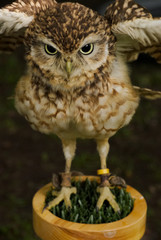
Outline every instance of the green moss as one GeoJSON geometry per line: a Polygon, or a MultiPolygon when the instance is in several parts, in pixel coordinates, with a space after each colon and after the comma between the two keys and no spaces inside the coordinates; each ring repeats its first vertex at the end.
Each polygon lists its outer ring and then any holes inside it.
{"type": "MultiPolygon", "coordinates": [[[[120,213],[116,213],[109,204],[108,201],[105,201],[101,209],[97,212],[96,205],[99,195],[96,191],[98,185],[96,181],[90,181],[88,180],[81,182],[80,181],[71,183],[74,187],[75,185],[77,189],[77,195],[73,194],[71,197],[72,207],[70,210],[66,209],[64,202],[62,202],[57,206],[50,209],[51,212],[58,217],[69,221],[81,223],[97,224],[102,223],[107,223],[116,221],[121,219],[127,216],[133,209],[134,199],[132,199],[130,194],[124,189],[116,188],[110,189],[115,196],[118,203],[120,207],[120,213]]],[[[47,194],[45,204],[54,199],[52,195],[52,188],[47,194]]]]}

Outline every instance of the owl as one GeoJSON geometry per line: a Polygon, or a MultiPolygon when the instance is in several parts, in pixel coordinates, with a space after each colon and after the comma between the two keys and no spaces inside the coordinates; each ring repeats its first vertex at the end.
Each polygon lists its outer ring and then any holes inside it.
{"type": "Polygon", "coordinates": [[[46,134],[55,134],[61,139],[66,162],[65,169],[61,174],[61,187],[58,191],[54,191],[55,199],[49,203],[48,208],[57,205],[60,201],[64,201],[67,207],[71,206],[70,198],[71,194],[76,194],[76,188],[71,186],[71,164],[75,154],[76,146],[76,139],[95,139],[100,159],[100,168],[97,173],[100,177],[100,184],[97,190],[100,194],[96,207],[100,209],[104,201],[108,200],[115,212],[120,210],[118,204],[110,190],[111,185],[117,185],[119,181],[116,177],[112,178],[106,164],[107,157],[109,150],[109,139],[121,128],[130,122],[138,106],[141,95],[151,99],[160,97],[161,93],[133,86],[131,83],[126,63],[137,59],[140,53],[144,52],[155,58],[157,62],[161,64],[161,18],[155,18],[144,8],[131,0],[117,0],[107,7],[104,16],[78,3],[65,2],[60,4],[53,0],[18,0],[0,10],[0,51],[5,52],[13,52],[19,45],[24,44],[26,48],[27,73],[18,81],[15,91],[15,106],[19,113],[25,117],[33,129],[46,134]]]}

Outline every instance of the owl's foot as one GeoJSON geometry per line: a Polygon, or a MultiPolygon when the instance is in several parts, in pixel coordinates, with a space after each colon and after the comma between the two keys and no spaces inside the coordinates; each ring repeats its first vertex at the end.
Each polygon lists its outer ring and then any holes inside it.
{"type": "Polygon", "coordinates": [[[53,199],[53,200],[48,203],[47,208],[50,209],[51,207],[55,207],[57,205],[62,201],[64,201],[66,208],[70,208],[71,206],[70,196],[73,194],[76,194],[76,188],[71,186],[71,173],[61,173],[59,174],[53,174],[52,182],[53,184],[54,190],[52,191],[52,195],[57,197],[53,199]],[[59,191],[56,190],[59,189],[59,191]]]}
{"type": "MultiPolygon", "coordinates": [[[[115,198],[115,197],[112,193],[110,189],[110,187],[116,186],[120,186],[125,187],[126,185],[125,181],[121,178],[116,176],[114,176],[109,173],[106,173],[102,172],[105,174],[100,174],[101,182],[100,186],[97,188],[97,192],[101,193],[100,194],[100,196],[97,202],[97,206],[95,206],[99,209],[101,208],[105,200],[107,200],[114,210],[115,212],[119,212],[120,210],[119,206],[116,201],[115,198]]],[[[100,173],[105,170],[102,170],[101,170],[97,172],[100,173]]],[[[107,170],[109,171],[108,169],[105,169],[106,172],[107,170]]]]}
{"type": "Polygon", "coordinates": [[[119,206],[116,201],[115,198],[115,197],[110,190],[109,186],[100,186],[97,188],[97,192],[101,193],[100,194],[100,196],[97,202],[97,206],[95,206],[99,209],[101,208],[105,200],[107,200],[114,210],[115,212],[119,212],[120,210],[119,206]]]}
{"type": "Polygon", "coordinates": [[[77,191],[75,187],[62,187],[60,191],[55,191],[54,189],[52,193],[54,197],[55,195],[56,197],[56,198],[48,203],[48,204],[47,208],[49,209],[56,206],[57,205],[62,201],[64,200],[64,201],[66,208],[71,208],[71,203],[70,198],[71,194],[76,194],[77,191]]]}

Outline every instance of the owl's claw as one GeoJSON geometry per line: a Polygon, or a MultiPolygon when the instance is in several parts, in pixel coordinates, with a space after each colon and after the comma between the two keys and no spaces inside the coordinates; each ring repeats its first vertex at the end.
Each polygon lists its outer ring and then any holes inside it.
{"type": "Polygon", "coordinates": [[[71,194],[76,194],[76,190],[77,191],[75,187],[62,187],[60,191],[55,191],[54,189],[52,193],[54,197],[55,195],[56,197],[56,198],[48,203],[47,209],[49,209],[56,206],[57,205],[62,201],[64,200],[64,201],[66,208],[71,208],[71,203],[70,198],[71,194]]]}
{"type": "Polygon", "coordinates": [[[99,209],[101,208],[105,200],[107,200],[114,210],[116,212],[120,212],[120,210],[119,206],[116,201],[115,198],[115,197],[110,190],[111,189],[107,186],[105,186],[101,187],[101,186],[97,188],[97,192],[101,193],[100,194],[100,196],[97,202],[96,208],[99,209]]]}

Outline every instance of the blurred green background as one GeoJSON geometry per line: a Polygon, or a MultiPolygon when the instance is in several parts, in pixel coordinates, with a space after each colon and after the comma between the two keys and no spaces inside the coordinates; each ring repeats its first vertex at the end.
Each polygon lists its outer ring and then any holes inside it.
{"type": "MultiPolygon", "coordinates": [[[[32,130],[27,122],[15,110],[13,101],[14,89],[19,78],[25,72],[24,49],[20,48],[13,55],[0,55],[0,240],[34,240],[38,239],[34,233],[32,227],[32,198],[35,192],[41,187],[51,181],[52,173],[64,170],[65,163],[60,140],[55,136],[47,136],[39,133],[32,130]]],[[[110,141],[111,148],[108,160],[108,166],[112,172],[126,179],[127,183],[131,185],[141,192],[146,198],[148,205],[148,213],[146,234],[143,239],[146,240],[159,240],[161,235],[161,162],[161,100],[153,101],[141,100],[140,105],[130,125],[120,130],[110,141]]],[[[149,57],[142,55],[137,61],[129,65],[130,72],[132,81],[134,85],[151,88],[157,90],[161,90],[161,66],[149,57]]],[[[96,175],[96,169],[99,168],[99,159],[94,141],[78,140],[77,153],[72,166],[73,170],[81,171],[85,174],[90,175],[96,175]]],[[[138,2],[149,6],[154,15],[157,16],[159,12],[160,1],[148,1],[140,0],[138,2]]],[[[102,10],[108,1],[88,1],[88,5],[92,6],[96,9],[102,10]]],[[[1,6],[10,2],[1,0],[1,6]]]]}

